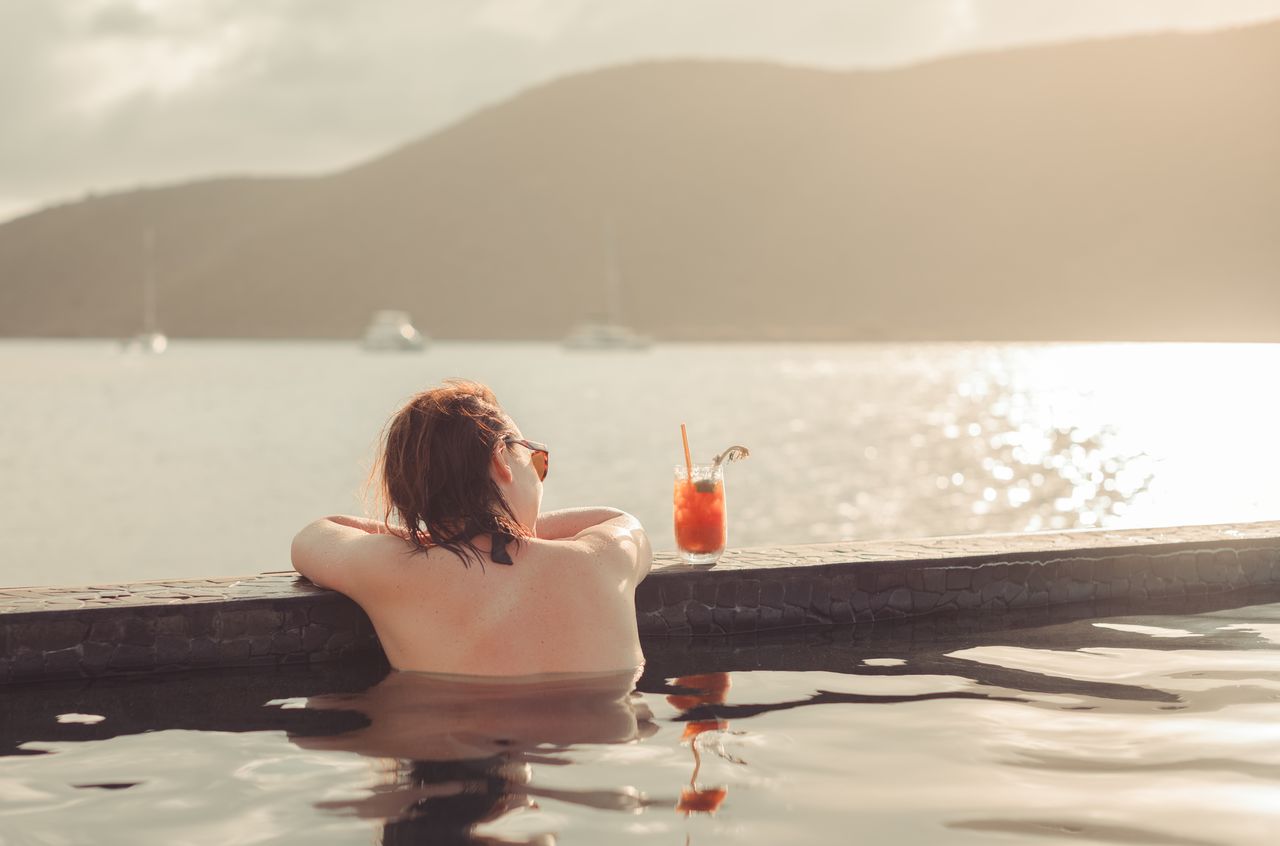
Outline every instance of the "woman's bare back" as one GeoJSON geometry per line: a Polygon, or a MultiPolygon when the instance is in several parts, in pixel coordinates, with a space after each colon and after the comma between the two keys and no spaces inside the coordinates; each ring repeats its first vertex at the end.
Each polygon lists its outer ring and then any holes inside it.
{"type": "Polygon", "coordinates": [[[643,663],[634,610],[635,586],[648,570],[651,555],[643,530],[633,518],[623,515],[565,540],[530,538],[508,548],[513,564],[494,563],[487,538],[476,539],[485,554],[483,562],[464,561],[456,554],[437,546],[421,552],[395,535],[362,533],[345,538],[338,560],[314,566],[295,547],[294,564],[305,576],[352,597],[369,614],[390,662],[396,669],[458,674],[508,676],[568,672],[608,672],[637,667],[643,663]]]}

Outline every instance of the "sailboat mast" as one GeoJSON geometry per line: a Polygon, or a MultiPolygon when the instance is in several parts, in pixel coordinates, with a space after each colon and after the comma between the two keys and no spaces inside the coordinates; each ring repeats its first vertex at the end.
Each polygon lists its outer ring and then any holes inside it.
{"type": "Polygon", "coordinates": [[[609,258],[607,296],[606,303],[608,320],[610,324],[621,325],[621,276],[617,254],[616,226],[611,217],[609,222],[608,235],[608,246],[609,258]]]}
{"type": "Polygon", "coordinates": [[[157,324],[157,306],[155,268],[155,251],[156,235],[154,227],[148,225],[143,234],[144,261],[143,288],[143,332],[149,334],[155,333],[157,324]]]}

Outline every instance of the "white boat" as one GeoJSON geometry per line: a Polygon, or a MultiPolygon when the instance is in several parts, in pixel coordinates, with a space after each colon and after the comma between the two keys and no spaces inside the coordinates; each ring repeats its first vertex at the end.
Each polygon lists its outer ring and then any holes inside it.
{"type": "Polygon", "coordinates": [[[363,336],[363,347],[368,350],[377,351],[419,351],[425,348],[428,339],[413,325],[408,312],[393,310],[381,310],[375,312],[363,336]]]}
{"type": "Polygon", "coordinates": [[[156,238],[154,228],[148,227],[144,232],[143,242],[144,250],[144,267],[142,301],[142,331],[133,336],[122,341],[122,347],[125,352],[145,354],[160,354],[166,350],[168,343],[167,336],[157,328],[157,297],[154,255],[156,238]]]}
{"type": "Polygon", "coordinates": [[[143,332],[125,340],[121,343],[124,351],[131,353],[156,354],[163,353],[167,348],[168,341],[167,336],[159,332],[143,332]]]}
{"type": "Polygon", "coordinates": [[[572,349],[635,350],[648,348],[652,343],[652,339],[648,336],[637,333],[628,327],[620,324],[604,322],[584,322],[576,326],[563,340],[564,347],[572,349]]]}
{"type": "Polygon", "coordinates": [[[618,264],[614,230],[611,223],[609,231],[609,268],[606,289],[606,314],[601,318],[585,321],[575,325],[563,341],[564,348],[576,350],[639,350],[649,348],[653,342],[651,337],[638,333],[623,323],[621,317],[621,275],[618,264]]]}

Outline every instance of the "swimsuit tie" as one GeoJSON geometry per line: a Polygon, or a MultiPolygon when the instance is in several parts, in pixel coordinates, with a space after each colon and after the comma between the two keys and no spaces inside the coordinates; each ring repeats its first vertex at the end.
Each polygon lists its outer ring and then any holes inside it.
{"type": "Polygon", "coordinates": [[[491,557],[495,564],[512,565],[514,564],[507,549],[507,544],[511,541],[511,537],[507,535],[494,532],[491,536],[491,557]]]}

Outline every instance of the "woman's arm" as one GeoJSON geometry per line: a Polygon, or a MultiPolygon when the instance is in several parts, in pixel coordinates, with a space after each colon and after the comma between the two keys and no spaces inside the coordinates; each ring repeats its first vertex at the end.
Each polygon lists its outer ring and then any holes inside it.
{"type": "Polygon", "coordinates": [[[538,539],[553,540],[572,538],[587,529],[623,515],[621,510],[605,507],[580,507],[540,513],[537,520],[535,535],[538,539]]]}
{"type": "Polygon", "coordinates": [[[291,549],[291,559],[295,570],[316,584],[349,594],[353,565],[368,558],[373,549],[381,544],[397,542],[373,537],[380,534],[404,539],[394,526],[390,532],[382,522],[365,518],[342,515],[335,515],[314,521],[302,529],[294,538],[291,549]]]}
{"type": "Polygon", "coordinates": [[[575,536],[572,543],[585,550],[603,565],[616,569],[635,586],[649,574],[652,563],[652,549],[646,533],[638,520],[633,516],[624,512],[617,512],[615,516],[600,523],[586,528],[575,536]]]}
{"type": "Polygon", "coordinates": [[[338,525],[358,529],[370,534],[390,534],[403,539],[407,536],[404,527],[395,525],[388,527],[383,521],[362,517],[343,515],[333,515],[322,519],[330,521],[338,525]]]}

